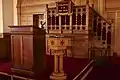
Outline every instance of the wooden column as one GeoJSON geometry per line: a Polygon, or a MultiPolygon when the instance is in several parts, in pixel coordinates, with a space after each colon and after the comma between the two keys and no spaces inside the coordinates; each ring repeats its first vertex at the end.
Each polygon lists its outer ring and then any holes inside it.
{"type": "Polygon", "coordinates": [[[60,55],[59,61],[60,60],[59,66],[60,70],[59,70],[62,74],[64,72],[63,69],[63,55],[60,55]]]}
{"type": "Polygon", "coordinates": [[[59,29],[61,32],[62,34],[62,30],[61,21],[61,16],[59,16],[59,29]]]}
{"type": "Polygon", "coordinates": [[[76,8],[76,26],[75,24],[76,29],[74,30],[77,30],[77,25],[78,27],[77,23],[77,19],[78,11],[76,8]]]}
{"type": "Polygon", "coordinates": [[[57,73],[58,73],[58,56],[56,55],[54,55],[54,72],[57,73]]]}
{"type": "Polygon", "coordinates": [[[48,4],[46,4],[46,10],[45,17],[46,27],[45,28],[47,33],[49,33],[48,26],[48,4]]]}
{"type": "Polygon", "coordinates": [[[18,0],[17,3],[17,7],[18,19],[18,25],[21,25],[21,0],[18,0]]]}
{"type": "Polygon", "coordinates": [[[72,29],[72,14],[70,14],[70,28],[71,32],[73,32],[72,29]]]}
{"type": "Polygon", "coordinates": [[[89,21],[89,3],[87,3],[86,8],[86,29],[85,27],[86,33],[88,33],[89,21]]]}

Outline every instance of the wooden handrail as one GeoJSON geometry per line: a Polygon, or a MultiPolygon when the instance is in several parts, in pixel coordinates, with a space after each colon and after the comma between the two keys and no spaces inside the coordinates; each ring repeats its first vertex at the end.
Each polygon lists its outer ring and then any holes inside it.
{"type": "Polygon", "coordinates": [[[101,13],[99,13],[94,9],[90,6],[89,5],[90,9],[92,9],[94,13],[95,13],[105,21],[106,21],[110,26],[112,23],[108,21],[101,15],[99,14],[101,13]]]}
{"type": "Polygon", "coordinates": [[[11,77],[11,80],[13,80],[13,78],[17,78],[27,80],[35,80],[33,79],[27,78],[19,76],[9,74],[4,72],[0,72],[1,75],[3,75],[11,77]]]}
{"type": "Polygon", "coordinates": [[[87,69],[94,61],[95,60],[92,60],[80,73],[72,80],[75,80],[87,69]]]}

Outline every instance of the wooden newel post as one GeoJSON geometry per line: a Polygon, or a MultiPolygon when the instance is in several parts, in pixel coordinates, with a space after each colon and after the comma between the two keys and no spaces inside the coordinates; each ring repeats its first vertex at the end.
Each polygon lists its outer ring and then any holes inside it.
{"type": "Polygon", "coordinates": [[[67,38],[63,36],[50,36],[48,40],[48,45],[50,45],[50,49],[53,51],[54,57],[54,70],[52,74],[51,76],[50,74],[50,79],[55,80],[66,80],[67,76],[64,72],[63,65],[63,59],[65,52],[66,48],[67,50],[68,42],[69,38],[67,38]]]}

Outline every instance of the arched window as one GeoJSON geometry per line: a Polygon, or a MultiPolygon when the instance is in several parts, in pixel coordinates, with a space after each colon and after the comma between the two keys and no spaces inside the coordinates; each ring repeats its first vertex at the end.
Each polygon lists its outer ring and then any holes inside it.
{"type": "Polygon", "coordinates": [[[66,15],[66,25],[69,25],[70,23],[70,16],[66,15]]]}
{"type": "Polygon", "coordinates": [[[61,25],[65,25],[65,16],[61,16],[61,25]]]}
{"type": "Polygon", "coordinates": [[[55,17],[56,16],[52,15],[52,25],[55,25],[55,17]]]}
{"type": "Polygon", "coordinates": [[[111,26],[108,27],[107,38],[107,44],[111,44],[111,30],[110,32],[111,26]]]}
{"type": "Polygon", "coordinates": [[[98,17],[94,16],[93,25],[93,32],[96,32],[97,22],[97,18],[98,17]]]}
{"type": "Polygon", "coordinates": [[[101,23],[98,23],[97,30],[97,36],[101,36],[101,23]]]}
{"type": "Polygon", "coordinates": [[[77,25],[80,25],[81,23],[81,15],[79,13],[77,16],[77,25]]]}
{"type": "Polygon", "coordinates": [[[77,14],[73,13],[72,18],[72,25],[76,25],[76,15],[77,14]]]}
{"type": "Polygon", "coordinates": [[[59,25],[59,16],[56,16],[56,25],[59,25]]]}
{"type": "Polygon", "coordinates": [[[103,27],[102,32],[102,40],[106,40],[106,27],[103,27]]]}
{"type": "Polygon", "coordinates": [[[52,18],[49,14],[48,17],[48,25],[53,25],[51,24],[52,18]]]}
{"type": "Polygon", "coordinates": [[[107,44],[111,44],[111,32],[109,30],[107,33],[107,44]]]}
{"type": "Polygon", "coordinates": [[[82,17],[82,25],[86,25],[86,14],[83,14],[82,17]]]}

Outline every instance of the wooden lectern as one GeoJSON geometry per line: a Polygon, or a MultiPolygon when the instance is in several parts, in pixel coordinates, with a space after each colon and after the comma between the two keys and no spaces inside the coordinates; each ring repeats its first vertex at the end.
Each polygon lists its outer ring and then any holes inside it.
{"type": "Polygon", "coordinates": [[[45,53],[46,49],[45,51],[46,46],[45,41],[45,30],[42,29],[38,27],[30,25],[26,25],[28,26],[9,26],[11,29],[11,46],[12,56],[12,60],[13,64],[12,71],[18,73],[23,74],[27,73],[28,74],[34,73],[35,75],[39,75],[44,71],[45,67],[45,53]]]}

